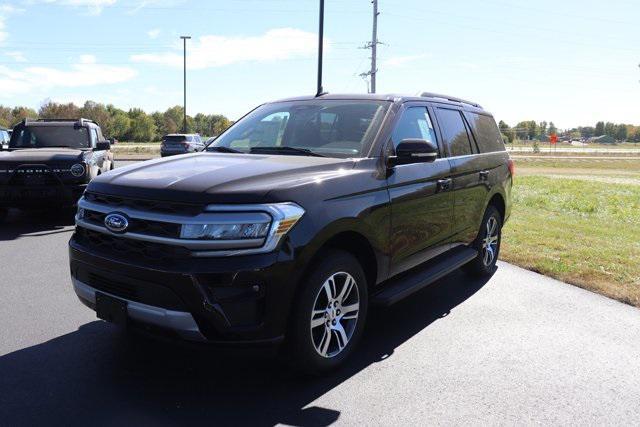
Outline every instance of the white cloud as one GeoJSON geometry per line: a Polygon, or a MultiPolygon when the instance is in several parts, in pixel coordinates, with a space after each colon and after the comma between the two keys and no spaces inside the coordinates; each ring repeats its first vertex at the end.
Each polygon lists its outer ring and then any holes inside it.
{"type": "MultiPolygon", "coordinates": [[[[270,61],[315,55],[317,47],[317,34],[291,28],[271,29],[261,36],[240,36],[232,37],[212,35],[203,36],[187,45],[188,56],[187,61],[189,69],[203,69],[250,61],[270,61]]],[[[131,57],[133,61],[159,64],[177,67],[183,67],[183,60],[182,45],[176,45],[175,51],[153,54],[138,54],[131,57]]]]}
{"type": "Polygon", "coordinates": [[[26,62],[27,60],[23,53],[19,51],[7,51],[9,52],[5,52],[5,55],[13,59],[17,62],[26,62]]]}
{"type": "Polygon", "coordinates": [[[389,58],[383,61],[381,66],[387,68],[402,67],[407,65],[413,62],[423,59],[427,58],[431,55],[423,54],[417,54],[415,55],[397,56],[389,58]]]}
{"type": "Polygon", "coordinates": [[[22,12],[23,9],[18,8],[11,4],[5,3],[0,5],[0,46],[7,39],[9,35],[6,29],[6,25],[5,21],[8,16],[12,14],[22,12]]]}
{"type": "Polygon", "coordinates": [[[65,70],[47,67],[27,67],[17,70],[4,66],[0,66],[0,93],[12,94],[19,93],[24,93],[39,89],[44,90],[50,90],[54,88],[70,88],[114,84],[125,82],[137,76],[137,71],[129,67],[112,66],[98,63],[94,55],[83,55],[78,63],[72,65],[71,69],[65,70]]]}
{"type": "Polygon", "coordinates": [[[148,37],[152,39],[155,39],[160,35],[161,31],[161,30],[156,28],[148,31],[147,32],[148,37]]]}
{"type": "Polygon", "coordinates": [[[101,13],[104,7],[110,6],[116,3],[118,0],[34,0],[37,2],[51,4],[57,4],[66,6],[87,8],[88,12],[93,15],[97,15],[101,13]]]}

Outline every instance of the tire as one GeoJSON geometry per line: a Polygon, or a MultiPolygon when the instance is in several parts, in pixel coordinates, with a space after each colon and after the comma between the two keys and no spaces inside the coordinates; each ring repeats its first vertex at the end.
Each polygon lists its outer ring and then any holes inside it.
{"type": "Polygon", "coordinates": [[[474,276],[481,277],[493,274],[498,257],[500,249],[502,225],[502,218],[495,206],[489,205],[486,210],[476,239],[471,246],[478,251],[478,256],[463,267],[466,272],[474,276]],[[486,241],[489,232],[491,235],[490,241],[486,241]],[[486,244],[489,243],[488,250],[486,244]]]}
{"type": "Polygon", "coordinates": [[[337,368],[352,354],[360,339],[365,326],[368,304],[368,297],[366,277],[359,263],[353,255],[340,249],[322,253],[320,262],[313,267],[300,285],[304,286],[294,301],[285,356],[297,370],[310,374],[321,374],[337,368]],[[341,295],[347,285],[346,295],[341,295]]]}
{"type": "Polygon", "coordinates": [[[0,208],[0,223],[4,222],[8,214],[8,209],[4,208],[0,208]]]}

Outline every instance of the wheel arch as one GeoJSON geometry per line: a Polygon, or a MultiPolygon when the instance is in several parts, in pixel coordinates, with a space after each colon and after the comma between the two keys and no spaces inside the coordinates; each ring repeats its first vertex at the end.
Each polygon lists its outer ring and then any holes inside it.
{"type": "Polygon", "coordinates": [[[505,219],[506,209],[505,198],[500,192],[496,192],[489,200],[486,207],[491,206],[494,206],[499,212],[501,216],[501,219],[504,223],[505,219]]]}

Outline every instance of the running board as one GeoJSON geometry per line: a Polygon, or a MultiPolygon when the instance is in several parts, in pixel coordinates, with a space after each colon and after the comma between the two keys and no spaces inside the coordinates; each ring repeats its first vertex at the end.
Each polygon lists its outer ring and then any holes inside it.
{"type": "Polygon", "coordinates": [[[389,306],[420,290],[471,261],[477,256],[478,252],[474,249],[467,247],[458,247],[426,263],[426,265],[401,274],[398,278],[393,278],[384,286],[382,290],[373,296],[371,303],[377,306],[389,306]]]}

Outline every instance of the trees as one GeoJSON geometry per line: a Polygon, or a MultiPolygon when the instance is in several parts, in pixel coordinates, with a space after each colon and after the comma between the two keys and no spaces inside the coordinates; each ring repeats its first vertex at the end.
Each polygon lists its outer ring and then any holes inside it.
{"type": "Polygon", "coordinates": [[[596,123],[594,136],[601,136],[605,134],[605,126],[604,122],[600,121],[596,123]]]}
{"type": "MultiPolygon", "coordinates": [[[[11,127],[25,118],[55,118],[72,119],[85,118],[96,121],[102,128],[105,136],[123,140],[147,141],[160,140],[164,134],[182,132],[183,108],[179,106],[172,107],[163,112],[156,112],[149,114],[138,108],[125,111],[110,104],[106,105],[93,101],[86,101],[81,108],[72,103],[57,103],[50,100],[45,100],[37,112],[31,108],[19,107],[12,108],[0,105],[0,127],[11,127]]],[[[218,135],[232,123],[224,115],[207,115],[199,113],[194,117],[187,116],[187,122],[188,132],[197,132],[205,136],[218,135]]]]}
{"type": "Polygon", "coordinates": [[[616,140],[622,142],[627,140],[628,132],[627,127],[625,124],[621,124],[616,126],[615,136],[616,140]]]}

